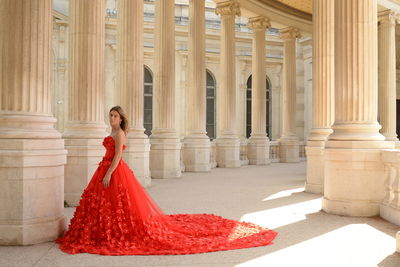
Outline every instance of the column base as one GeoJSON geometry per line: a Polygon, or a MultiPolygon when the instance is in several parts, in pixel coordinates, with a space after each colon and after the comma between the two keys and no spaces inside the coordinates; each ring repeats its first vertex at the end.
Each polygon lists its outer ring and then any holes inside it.
{"type": "Polygon", "coordinates": [[[150,138],[151,149],[150,152],[150,167],[151,177],[157,179],[172,178],[176,178],[181,177],[181,147],[181,143],[179,137],[159,137],[152,135],[150,138]]]}
{"type": "Polygon", "coordinates": [[[221,138],[217,138],[217,164],[219,168],[236,168],[241,166],[240,155],[240,142],[239,138],[235,137],[219,137],[221,138]]]}
{"type": "Polygon", "coordinates": [[[252,165],[266,165],[270,163],[271,162],[269,158],[269,139],[266,137],[259,137],[261,138],[254,137],[250,137],[248,145],[248,152],[249,164],[252,165]]]}
{"type": "Polygon", "coordinates": [[[384,168],[381,158],[381,150],[387,148],[393,148],[393,142],[377,141],[328,141],[324,152],[325,154],[324,191],[323,210],[331,214],[366,217],[379,215],[379,205],[384,196],[384,168]]]}
{"type": "Polygon", "coordinates": [[[396,141],[394,141],[395,145],[395,149],[400,149],[400,141],[398,140],[396,141]]]}
{"type": "Polygon", "coordinates": [[[244,166],[249,165],[248,152],[248,140],[244,138],[240,140],[240,158],[241,166],[244,166]]]}
{"type": "Polygon", "coordinates": [[[320,194],[323,195],[324,189],[323,185],[319,184],[313,184],[306,181],[305,186],[305,192],[316,194],[320,194]]]}
{"type": "Polygon", "coordinates": [[[30,223],[28,222],[19,222],[18,224],[14,221],[9,224],[5,222],[0,221],[0,245],[32,245],[46,242],[55,240],[63,234],[66,228],[66,218],[64,215],[60,215],[60,217],[54,218],[49,219],[45,221],[35,222],[30,223]]]}
{"type": "Polygon", "coordinates": [[[344,201],[346,200],[332,200],[325,197],[323,199],[322,206],[323,210],[328,213],[337,215],[357,217],[369,217],[379,215],[379,201],[374,202],[362,201],[350,200],[344,201]]]}
{"type": "Polygon", "coordinates": [[[194,137],[189,136],[184,138],[183,153],[183,160],[186,172],[208,172],[211,170],[210,161],[210,147],[211,147],[209,138],[205,134],[204,136],[194,137]]]}
{"type": "Polygon", "coordinates": [[[382,204],[380,204],[380,216],[386,220],[394,224],[399,225],[400,225],[400,209],[391,206],[386,203],[382,204]]]}
{"type": "Polygon", "coordinates": [[[150,143],[148,138],[143,133],[143,137],[129,136],[129,133],[126,146],[127,147],[123,154],[123,159],[133,171],[137,179],[143,187],[147,187],[151,186],[150,165],[149,161],[150,155],[150,143]]]}
{"type": "Polygon", "coordinates": [[[210,153],[210,168],[213,169],[211,168],[216,168],[217,166],[216,156],[217,152],[216,147],[216,143],[214,139],[212,142],[211,140],[210,153]]]}
{"type": "Polygon", "coordinates": [[[64,139],[20,139],[0,139],[0,241],[0,245],[30,245],[55,240],[65,229],[65,222],[63,201],[64,199],[64,166],[67,152],[64,148],[64,139]]]}
{"type": "Polygon", "coordinates": [[[105,150],[102,144],[102,139],[71,139],[67,137],[65,140],[66,147],[68,151],[67,162],[65,169],[65,200],[69,206],[79,206],[79,201],[84,190],[90,181],[95,171],[98,167],[98,163],[102,160],[105,150]]]}
{"type": "Polygon", "coordinates": [[[295,139],[291,140],[281,139],[279,142],[279,146],[280,162],[285,163],[295,163],[300,162],[299,153],[299,141],[295,139]]]}
{"type": "Polygon", "coordinates": [[[320,147],[306,146],[307,164],[307,176],[305,186],[305,191],[311,193],[319,194],[323,194],[324,190],[324,157],[323,159],[324,152],[324,148],[320,147]]]}
{"type": "Polygon", "coordinates": [[[277,141],[270,141],[269,146],[270,151],[269,152],[269,157],[271,162],[276,163],[280,162],[279,157],[279,142],[277,141]]]}

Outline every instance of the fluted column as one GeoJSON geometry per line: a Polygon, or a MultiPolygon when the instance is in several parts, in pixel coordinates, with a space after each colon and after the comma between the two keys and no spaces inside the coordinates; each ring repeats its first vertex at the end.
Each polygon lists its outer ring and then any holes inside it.
{"type": "Polygon", "coordinates": [[[384,168],[381,158],[381,148],[394,148],[394,142],[383,141],[385,137],[379,133],[380,126],[377,120],[377,51],[377,0],[335,0],[335,121],[332,127],[333,132],[327,139],[325,153],[325,174],[323,208],[328,213],[352,216],[374,216],[379,214],[379,205],[384,195],[384,168]]]}
{"type": "Polygon", "coordinates": [[[174,16],[175,4],[174,0],[161,0],[156,1],[155,14],[156,18],[155,29],[155,54],[154,61],[155,67],[154,71],[153,116],[153,130],[150,139],[151,144],[150,159],[150,164],[151,176],[154,178],[172,178],[181,176],[180,157],[181,144],[176,132],[175,117],[175,23],[174,16]]]}
{"type": "Polygon", "coordinates": [[[249,18],[248,27],[253,30],[252,66],[252,100],[251,137],[249,138],[248,149],[248,157],[250,165],[265,165],[269,163],[269,139],[267,135],[266,122],[266,75],[265,52],[266,49],[265,34],[266,29],[270,27],[270,23],[268,19],[261,16],[249,18]]]}
{"type": "Polygon", "coordinates": [[[382,127],[380,131],[385,137],[385,140],[392,141],[398,141],[396,130],[396,49],[395,32],[396,20],[398,20],[398,16],[392,11],[388,10],[379,13],[379,30],[378,34],[379,38],[378,42],[378,56],[379,60],[378,63],[379,79],[378,77],[379,85],[379,120],[382,127]]]}
{"type": "Polygon", "coordinates": [[[368,1],[356,0],[346,1],[340,0],[335,2],[335,61],[336,65],[335,70],[335,121],[332,127],[333,132],[328,140],[382,140],[382,136],[379,132],[380,126],[377,120],[377,41],[377,25],[372,25],[373,23],[377,24],[376,8],[376,0],[368,1]]]}
{"type": "Polygon", "coordinates": [[[142,0],[118,0],[118,7],[117,36],[117,87],[120,91],[121,99],[121,104],[129,119],[130,125],[130,129],[127,140],[127,148],[123,154],[123,158],[134,171],[135,175],[143,186],[149,186],[151,182],[149,164],[149,159],[150,145],[148,137],[144,133],[143,121],[144,111],[144,90],[143,85],[144,73],[144,59],[143,42],[144,20],[143,6],[144,4],[142,0]]]}
{"type": "Polygon", "coordinates": [[[69,119],[63,135],[68,151],[67,163],[65,173],[65,200],[70,205],[78,205],[81,194],[92,176],[104,152],[101,140],[107,135],[104,120],[104,61],[105,29],[104,12],[105,4],[103,0],[88,1],[84,0],[71,0],[69,11],[70,25],[69,36],[69,119]]]}
{"type": "Polygon", "coordinates": [[[280,139],[280,162],[299,162],[299,140],[296,134],[296,76],[296,38],[300,37],[300,33],[297,28],[290,27],[280,30],[280,36],[284,44],[283,83],[282,130],[282,135],[280,139]]]}
{"type": "Polygon", "coordinates": [[[209,138],[206,134],[206,91],[205,44],[205,1],[189,0],[189,43],[188,60],[189,68],[188,90],[186,95],[187,111],[186,135],[184,140],[183,159],[185,167],[185,171],[192,171],[196,172],[201,171],[210,171],[210,142],[209,138]]]}
{"type": "Polygon", "coordinates": [[[237,135],[236,130],[236,76],[235,67],[236,63],[235,56],[235,17],[236,15],[240,16],[240,9],[239,4],[235,1],[225,1],[217,3],[215,13],[221,15],[221,57],[220,61],[221,75],[221,82],[217,98],[218,116],[217,123],[220,129],[221,135],[217,137],[217,161],[218,167],[240,167],[240,140],[237,135]]]}
{"type": "Polygon", "coordinates": [[[27,245],[55,240],[64,230],[65,219],[63,206],[64,176],[64,165],[66,161],[66,152],[61,134],[54,129],[56,120],[51,113],[51,71],[52,23],[52,0],[15,0],[11,1],[0,1],[0,7],[2,11],[0,18],[0,53],[1,57],[0,66],[0,196],[0,245],[27,245]]]}
{"type": "Polygon", "coordinates": [[[334,119],[334,1],[318,0],[313,0],[313,47],[312,88],[313,92],[312,97],[312,109],[313,127],[308,138],[306,149],[307,157],[307,179],[305,187],[307,192],[316,193],[323,193],[324,177],[324,162],[323,155],[326,139],[332,131],[331,126],[334,119]]]}

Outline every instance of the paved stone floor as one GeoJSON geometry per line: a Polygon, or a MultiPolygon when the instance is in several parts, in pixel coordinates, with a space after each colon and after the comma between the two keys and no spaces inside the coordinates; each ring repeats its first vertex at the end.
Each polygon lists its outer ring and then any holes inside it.
{"type": "MultiPolygon", "coordinates": [[[[378,217],[370,218],[353,218],[330,215],[321,211],[321,196],[304,192],[306,162],[295,164],[274,163],[268,166],[247,166],[237,169],[213,169],[211,173],[184,173],[181,179],[154,180],[149,192],[166,213],[213,213],[232,219],[251,221],[276,230],[279,234],[273,245],[262,247],[191,255],[169,256],[104,256],[87,254],[69,255],[60,251],[54,242],[22,247],[0,247],[0,266],[208,266],[336,266],[340,267],[347,266],[400,266],[400,254],[395,252],[395,234],[400,227],[391,224],[378,217]]],[[[69,220],[74,212],[73,207],[65,209],[66,214],[69,220]]]]}

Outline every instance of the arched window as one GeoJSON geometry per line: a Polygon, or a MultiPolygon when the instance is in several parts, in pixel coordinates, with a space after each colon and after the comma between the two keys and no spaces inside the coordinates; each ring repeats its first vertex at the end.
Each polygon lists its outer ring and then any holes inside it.
{"type": "MultiPolygon", "coordinates": [[[[251,114],[252,106],[252,90],[251,92],[252,86],[252,76],[251,74],[247,81],[246,102],[246,137],[249,138],[251,134],[251,120],[252,112],[251,114]]],[[[268,136],[272,136],[270,134],[270,114],[271,116],[270,107],[271,107],[270,102],[270,83],[268,77],[266,77],[266,131],[268,134],[268,136]]]]}
{"type": "Polygon", "coordinates": [[[144,122],[145,134],[149,136],[151,134],[152,126],[152,108],[153,88],[153,77],[151,72],[148,67],[144,66],[144,122]]]}
{"type": "Polygon", "coordinates": [[[215,113],[216,107],[215,103],[216,97],[216,85],[215,80],[211,72],[207,70],[206,71],[206,128],[207,134],[210,138],[211,139],[215,139],[216,135],[216,120],[215,116],[216,112],[215,113]]]}

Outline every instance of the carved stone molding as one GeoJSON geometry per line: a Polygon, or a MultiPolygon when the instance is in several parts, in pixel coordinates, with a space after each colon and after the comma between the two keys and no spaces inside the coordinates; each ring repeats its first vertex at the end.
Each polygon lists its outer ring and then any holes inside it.
{"type": "Polygon", "coordinates": [[[284,40],[287,40],[299,38],[301,37],[301,33],[300,32],[297,28],[293,27],[288,27],[280,30],[280,38],[284,40]]]}
{"type": "Polygon", "coordinates": [[[400,21],[400,14],[397,13],[391,10],[387,10],[379,12],[378,13],[378,19],[379,23],[386,23],[394,25],[400,21]]]}
{"type": "Polygon", "coordinates": [[[238,2],[234,1],[227,1],[223,2],[219,2],[216,7],[215,12],[217,15],[235,15],[240,16],[241,14],[240,10],[240,6],[238,2]]]}
{"type": "Polygon", "coordinates": [[[254,31],[257,30],[266,30],[266,29],[271,27],[270,21],[269,19],[262,16],[256,16],[258,17],[254,17],[250,18],[248,24],[246,25],[254,31]]]}

